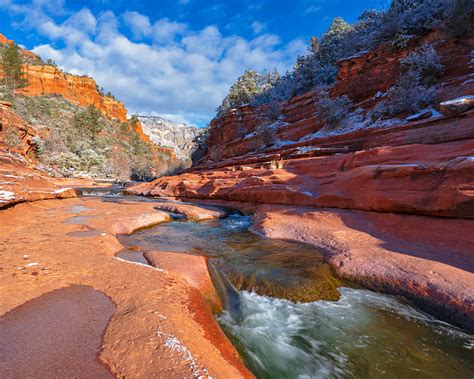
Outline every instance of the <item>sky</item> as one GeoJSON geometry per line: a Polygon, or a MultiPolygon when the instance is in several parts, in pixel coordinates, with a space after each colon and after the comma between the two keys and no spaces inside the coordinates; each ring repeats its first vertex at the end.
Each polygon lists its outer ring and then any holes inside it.
{"type": "Polygon", "coordinates": [[[277,69],[282,73],[291,68],[298,55],[306,53],[308,42],[312,36],[320,36],[336,16],[353,23],[364,9],[382,8],[387,0],[233,0],[223,1],[201,0],[101,0],[97,1],[81,0],[0,0],[0,32],[22,46],[40,55],[44,60],[52,59],[66,72],[91,75],[98,84],[124,102],[130,114],[160,115],[171,120],[201,126],[207,125],[232,84],[247,68],[259,71],[277,69]]]}

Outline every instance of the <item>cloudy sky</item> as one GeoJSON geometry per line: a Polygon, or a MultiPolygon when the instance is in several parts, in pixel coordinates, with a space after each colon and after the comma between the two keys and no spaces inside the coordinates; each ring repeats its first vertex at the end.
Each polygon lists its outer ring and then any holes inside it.
{"type": "Polygon", "coordinates": [[[202,126],[207,124],[231,85],[246,68],[260,70],[277,68],[281,73],[290,68],[298,55],[306,51],[307,41],[314,35],[318,36],[326,29],[334,17],[340,16],[353,22],[364,8],[380,8],[387,1],[379,0],[232,0],[224,1],[198,0],[156,0],[152,1],[134,0],[34,0],[30,1],[12,0],[0,0],[0,32],[46,59],[51,58],[63,69],[71,73],[91,75],[103,87],[125,103],[130,113],[161,115],[170,119],[202,126]]]}

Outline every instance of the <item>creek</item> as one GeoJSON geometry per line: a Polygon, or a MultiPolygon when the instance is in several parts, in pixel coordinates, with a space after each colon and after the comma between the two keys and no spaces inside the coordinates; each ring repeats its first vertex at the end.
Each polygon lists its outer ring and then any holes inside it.
{"type": "Polygon", "coordinates": [[[189,222],[177,216],[175,221],[119,237],[121,243],[127,247],[121,254],[122,258],[146,263],[143,252],[148,250],[180,252],[203,255],[209,258],[209,269],[216,287],[223,301],[224,311],[215,318],[241,354],[250,370],[259,378],[392,378],[409,377],[444,378],[448,377],[471,378],[474,371],[473,351],[474,341],[472,336],[422,311],[403,298],[373,292],[342,281],[335,277],[325,262],[321,253],[311,246],[287,241],[261,238],[247,231],[251,224],[251,218],[233,213],[228,217],[220,220],[189,222]]]}
{"type": "MultiPolygon", "coordinates": [[[[118,237],[125,249],[118,254],[122,259],[148,264],[143,252],[150,251],[166,251],[207,256],[210,273],[225,309],[215,318],[243,358],[248,368],[259,378],[471,378],[474,371],[474,337],[467,333],[423,311],[403,297],[388,295],[367,290],[335,277],[319,251],[312,246],[283,240],[261,238],[248,230],[252,223],[251,217],[232,212],[225,219],[189,223],[182,215],[171,213],[173,221],[118,237]]],[[[100,193],[104,201],[163,201],[159,199],[135,197],[122,197],[117,189],[111,192],[100,193]]]]}

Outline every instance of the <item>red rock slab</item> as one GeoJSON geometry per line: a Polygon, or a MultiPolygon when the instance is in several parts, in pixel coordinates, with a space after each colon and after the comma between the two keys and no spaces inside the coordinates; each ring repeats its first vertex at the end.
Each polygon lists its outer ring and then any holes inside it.
{"type": "MultiPolygon", "coordinates": [[[[183,277],[117,258],[116,254],[123,249],[115,235],[117,231],[130,232],[137,228],[148,226],[155,221],[153,217],[141,217],[146,214],[166,214],[155,209],[153,202],[122,203],[108,202],[95,198],[76,198],[57,201],[50,200],[21,204],[0,211],[0,316],[29,301],[54,290],[76,284],[90,286],[106,294],[118,308],[107,326],[103,338],[101,358],[118,377],[143,378],[186,378],[204,375],[234,378],[250,376],[243,365],[237,366],[229,361],[207,335],[218,327],[210,310],[204,323],[193,306],[199,302],[193,299],[190,293],[194,290],[201,297],[201,292],[191,287],[183,277]],[[96,230],[93,236],[70,235],[85,229],[96,230]],[[67,221],[79,215],[82,222],[73,224],[67,221]]],[[[227,349],[233,349],[233,345],[227,345],[227,349]]]]}
{"type": "Polygon", "coordinates": [[[202,294],[211,308],[215,311],[220,311],[222,307],[219,297],[215,289],[209,274],[207,266],[207,258],[203,256],[173,252],[155,251],[144,253],[147,260],[154,266],[167,271],[182,278],[190,287],[198,289],[202,294]]]}
{"type": "Polygon", "coordinates": [[[28,160],[19,155],[9,153],[0,149],[0,209],[6,207],[19,203],[58,198],[61,199],[75,197],[77,193],[71,188],[61,188],[55,184],[54,179],[36,169],[28,160]]]}
{"type": "Polygon", "coordinates": [[[185,215],[188,220],[193,221],[200,221],[214,219],[218,219],[226,216],[226,212],[222,210],[216,208],[202,207],[198,205],[185,204],[173,203],[158,203],[153,205],[157,209],[173,212],[185,215]]]}
{"type": "Polygon", "coordinates": [[[115,306],[107,296],[91,287],[74,285],[47,293],[20,306],[3,315],[0,319],[0,378],[111,378],[115,377],[107,366],[99,360],[99,355],[101,348],[102,336],[109,320],[115,312],[115,306]]]}
{"type": "Polygon", "coordinates": [[[474,249],[472,242],[473,220],[442,219],[438,218],[332,209],[326,209],[265,205],[258,208],[254,218],[253,231],[266,237],[288,239],[312,244],[325,252],[328,261],[338,274],[361,283],[369,288],[402,294],[419,301],[426,306],[431,307],[445,317],[469,329],[474,327],[474,249]]]}
{"type": "Polygon", "coordinates": [[[188,307],[190,311],[194,316],[195,321],[200,324],[205,332],[204,336],[213,346],[217,347],[224,358],[234,367],[238,370],[242,377],[249,378],[253,377],[245,367],[241,359],[233,346],[216,322],[213,313],[217,312],[222,310],[221,302],[208,271],[207,262],[207,258],[203,256],[172,252],[155,251],[145,253],[145,256],[152,265],[168,272],[178,280],[183,280],[189,285],[188,296],[189,298],[188,307]]]}
{"type": "Polygon", "coordinates": [[[252,203],[313,206],[387,212],[394,212],[456,217],[474,217],[474,139],[433,145],[408,145],[393,147],[382,147],[350,153],[330,156],[285,160],[281,169],[250,168],[244,171],[235,171],[220,169],[185,173],[177,176],[160,178],[153,182],[139,185],[128,189],[130,193],[155,196],[169,196],[183,198],[229,201],[252,203]]]}

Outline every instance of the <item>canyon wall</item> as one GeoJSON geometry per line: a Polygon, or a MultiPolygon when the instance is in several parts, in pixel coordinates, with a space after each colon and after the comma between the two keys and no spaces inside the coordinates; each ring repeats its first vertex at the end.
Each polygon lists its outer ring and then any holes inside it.
{"type": "MultiPolygon", "coordinates": [[[[25,49],[20,49],[25,62],[23,69],[24,76],[28,83],[26,87],[19,89],[17,92],[24,95],[31,96],[47,95],[54,94],[63,96],[64,98],[74,104],[84,106],[93,105],[105,115],[125,122],[127,118],[127,111],[123,103],[99,93],[97,84],[94,79],[86,76],[79,76],[66,73],[62,71],[57,67],[53,65],[46,64],[35,54],[25,49]]],[[[13,41],[0,34],[0,44],[11,44],[13,41]]]]}
{"type": "Polygon", "coordinates": [[[125,122],[127,118],[127,111],[123,103],[109,97],[99,94],[97,85],[94,79],[86,76],[78,76],[65,73],[56,67],[51,65],[32,65],[26,64],[23,68],[24,75],[28,82],[28,86],[24,88],[19,89],[18,93],[30,96],[47,95],[52,94],[61,95],[69,101],[75,104],[83,106],[93,105],[105,115],[125,122]]]}
{"type": "Polygon", "coordinates": [[[211,122],[207,155],[184,174],[163,178],[127,189],[131,193],[151,196],[172,197],[183,200],[226,205],[254,214],[252,231],[263,236],[310,243],[320,249],[335,272],[368,288],[403,295],[450,321],[472,330],[474,315],[474,253],[469,238],[474,227],[474,92],[472,51],[474,39],[448,39],[435,32],[411,41],[406,49],[395,51],[388,46],[380,46],[373,51],[339,61],[338,80],[331,90],[332,97],[347,95],[364,114],[383,99],[382,93],[395,83],[400,73],[400,60],[422,44],[433,41],[445,67],[439,81],[439,96],[434,109],[426,109],[419,115],[401,114],[390,120],[365,121],[343,130],[330,130],[318,116],[316,107],[317,93],[310,92],[279,104],[281,114],[277,118],[271,106],[241,107],[211,122]]]}
{"type": "MultiPolygon", "coordinates": [[[[406,49],[396,51],[389,45],[382,45],[371,51],[339,61],[338,78],[330,93],[333,97],[347,95],[354,103],[354,108],[359,108],[366,112],[383,100],[382,94],[395,83],[400,74],[400,60],[416,49],[426,44],[432,44],[440,56],[445,69],[439,79],[439,102],[457,97],[474,93],[474,82],[473,78],[474,64],[471,57],[471,51],[474,44],[474,38],[452,39],[435,31],[423,36],[411,40],[406,49]]],[[[280,103],[279,108],[281,114],[277,121],[268,106],[246,106],[232,111],[220,118],[212,120],[209,131],[209,148],[204,162],[208,163],[227,160],[229,158],[288,150],[321,143],[321,138],[325,137],[325,132],[321,130],[325,123],[316,115],[317,111],[315,102],[318,98],[318,93],[310,92],[280,103]]],[[[385,129],[389,122],[369,125],[354,125],[354,129],[368,126],[372,129],[385,129]]],[[[402,119],[392,121],[400,125],[405,124],[402,119]]]]}

